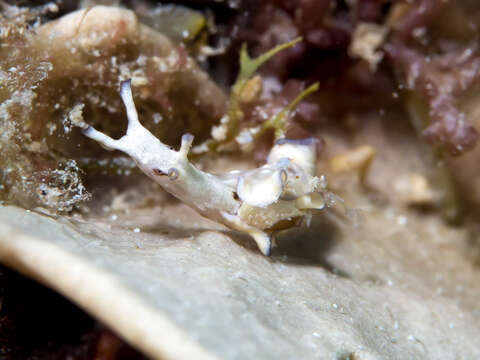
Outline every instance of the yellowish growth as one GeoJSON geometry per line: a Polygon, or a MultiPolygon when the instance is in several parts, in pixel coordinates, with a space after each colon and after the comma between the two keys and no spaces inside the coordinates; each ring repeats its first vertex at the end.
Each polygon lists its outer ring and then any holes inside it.
{"type": "Polygon", "coordinates": [[[373,147],[368,145],[364,145],[347,152],[338,155],[332,158],[329,163],[330,169],[335,173],[347,172],[354,171],[358,171],[359,177],[362,184],[365,183],[367,173],[374,158],[376,154],[376,149],[373,147]]]}
{"type": "Polygon", "coordinates": [[[292,101],[284,108],[262,124],[260,131],[256,133],[257,138],[265,131],[270,128],[273,128],[275,132],[275,139],[277,139],[285,137],[285,131],[288,119],[290,114],[303,99],[309,95],[317,91],[320,83],[316,82],[303,91],[292,101]]]}
{"type": "Polygon", "coordinates": [[[181,5],[173,4],[162,4],[149,9],[143,12],[139,16],[141,22],[151,27],[157,31],[167,36],[176,43],[184,42],[185,43],[189,43],[199,39],[197,38],[201,36],[207,25],[207,19],[201,11],[197,11],[181,5]]]}
{"type": "Polygon", "coordinates": [[[254,101],[260,94],[262,90],[262,78],[258,75],[257,75],[247,81],[243,87],[243,88],[240,95],[240,101],[246,103],[248,103],[254,101]]]}

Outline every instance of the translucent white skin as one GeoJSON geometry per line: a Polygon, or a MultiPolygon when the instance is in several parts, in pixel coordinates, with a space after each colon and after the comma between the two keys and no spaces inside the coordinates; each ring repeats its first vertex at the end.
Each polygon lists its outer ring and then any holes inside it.
{"type": "Polygon", "coordinates": [[[83,128],[83,133],[88,137],[98,142],[108,150],[120,150],[128,154],[145,174],[161,185],[164,189],[208,218],[224,224],[233,229],[245,232],[251,235],[264,255],[269,255],[271,250],[270,228],[280,221],[299,217],[307,214],[310,209],[320,209],[324,207],[323,198],[319,192],[323,189],[320,179],[315,176],[315,144],[313,139],[297,140],[282,139],[275,144],[270,153],[266,165],[254,170],[244,172],[236,171],[217,176],[201,171],[189,162],[187,156],[194,137],[189,134],[182,135],[181,148],[177,151],[164,144],[140,124],[128,80],[121,83],[121,96],[126,108],[128,120],[127,132],[122,138],[115,140],[89,126],[83,128]]]}

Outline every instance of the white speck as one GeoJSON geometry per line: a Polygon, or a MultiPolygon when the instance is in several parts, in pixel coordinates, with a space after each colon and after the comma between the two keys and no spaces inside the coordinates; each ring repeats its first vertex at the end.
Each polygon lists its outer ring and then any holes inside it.
{"type": "Polygon", "coordinates": [[[54,13],[59,11],[58,5],[54,3],[48,3],[46,6],[48,10],[49,11],[54,13]]]}
{"type": "Polygon", "coordinates": [[[456,326],[452,323],[449,323],[449,328],[452,329],[456,326]]]}
{"type": "Polygon", "coordinates": [[[386,219],[389,220],[393,220],[394,218],[394,213],[392,209],[387,209],[384,213],[386,219]]]}
{"type": "Polygon", "coordinates": [[[113,221],[117,220],[118,216],[115,214],[113,215],[111,215],[110,219],[113,221]]]}
{"type": "Polygon", "coordinates": [[[392,280],[388,279],[390,280],[387,280],[387,284],[388,286],[392,286],[393,284],[392,280]]]}
{"type": "Polygon", "coordinates": [[[419,38],[425,35],[426,31],[426,28],[424,27],[417,27],[419,28],[415,28],[412,32],[413,36],[419,38]]]}
{"type": "Polygon", "coordinates": [[[399,327],[399,325],[397,321],[395,321],[393,325],[393,327],[396,331],[399,327]]]}
{"type": "Polygon", "coordinates": [[[152,116],[154,124],[156,124],[160,123],[163,119],[162,115],[158,113],[156,113],[152,116]]]}
{"type": "Polygon", "coordinates": [[[444,289],[442,287],[438,287],[434,293],[433,296],[439,296],[443,294],[444,293],[444,289]]]}
{"type": "Polygon", "coordinates": [[[415,341],[416,340],[414,336],[413,335],[409,335],[407,339],[410,341],[415,341]]]}
{"type": "Polygon", "coordinates": [[[406,225],[408,221],[407,217],[405,216],[401,216],[397,217],[397,224],[400,225],[406,225]]]}
{"type": "Polygon", "coordinates": [[[224,125],[222,124],[218,126],[213,126],[211,129],[211,136],[216,140],[221,141],[226,139],[227,133],[227,127],[224,125]]]}
{"type": "Polygon", "coordinates": [[[333,303],[332,306],[334,309],[338,309],[338,305],[335,303],[333,303]]]}
{"type": "Polygon", "coordinates": [[[134,234],[135,233],[139,233],[140,232],[140,228],[137,227],[133,229],[134,234]]]}
{"type": "Polygon", "coordinates": [[[252,143],[253,139],[252,135],[248,129],[243,129],[235,139],[240,145],[252,143]]]}

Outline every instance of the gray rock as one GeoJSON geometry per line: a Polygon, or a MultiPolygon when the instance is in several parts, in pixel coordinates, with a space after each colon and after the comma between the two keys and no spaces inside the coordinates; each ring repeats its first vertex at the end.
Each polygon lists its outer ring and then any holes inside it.
{"type": "Polygon", "coordinates": [[[59,217],[55,219],[14,207],[0,207],[0,261],[52,287],[110,326],[133,345],[153,358],[298,359],[472,359],[480,358],[480,303],[479,272],[465,259],[461,245],[466,234],[463,230],[447,228],[438,218],[397,213],[395,209],[372,210],[359,228],[335,225],[325,216],[317,217],[310,229],[294,229],[280,236],[279,245],[271,258],[262,256],[249,238],[237,233],[223,231],[219,226],[201,218],[184,205],[170,205],[162,209],[145,209],[112,218],[87,219],[59,217]]]}

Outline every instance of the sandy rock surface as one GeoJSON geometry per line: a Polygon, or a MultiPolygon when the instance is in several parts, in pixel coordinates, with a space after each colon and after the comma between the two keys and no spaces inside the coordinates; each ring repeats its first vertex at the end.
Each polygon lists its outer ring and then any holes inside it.
{"type": "Polygon", "coordinates": [[[251,240],[237,233],[226,231],[200,217],[183,205],[171,205],[162,209],[140,210],[132,214],[87,221],[63,218],[54,219],[14,207],[0,207],[0,261],[51,286],[109,325],[128,341],[152,358],[301,359],[474,359],[480,356],[479,271],[464,259],[462,245],[465,233],[447,227],[434,218],[404,215],[392,209],[380,212],[372,211],[360,228],[340,227],[319,216],[309,230],[295,230],[280,237],[279,246],[270,258],[260,255],[251,240]]]}

